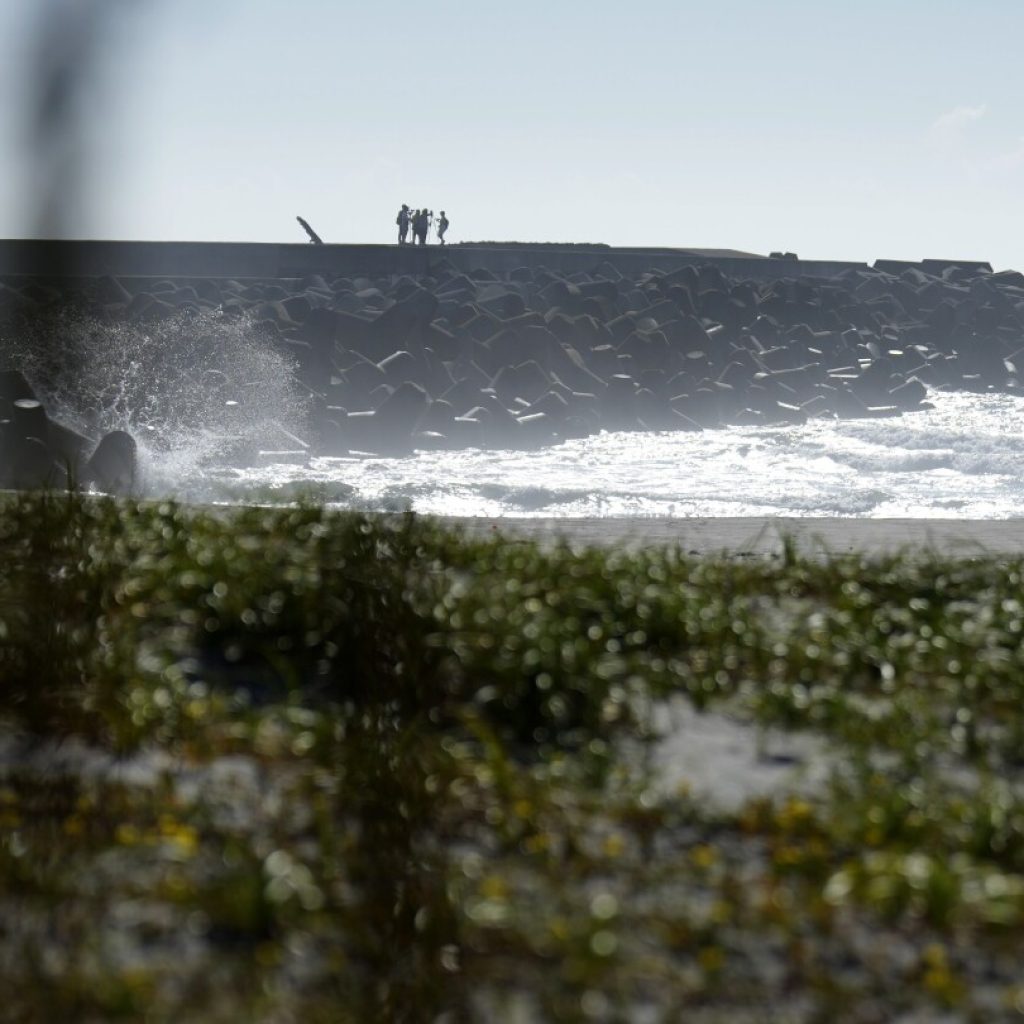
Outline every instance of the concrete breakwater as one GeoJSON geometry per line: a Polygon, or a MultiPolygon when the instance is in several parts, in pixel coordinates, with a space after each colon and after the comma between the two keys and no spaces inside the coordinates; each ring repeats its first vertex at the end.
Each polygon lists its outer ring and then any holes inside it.
{"type": "MultiPolygon", "coordinates": [[[[63,250],[60,281],[43,280],[44,264],[0,263],[0,323],[13,332],[53,303],[73,302],[101,323],[155,324],[186,313],[247,322],[253,331],[289,357],[308,402],[311,453],[400,452],[414,448],[539,446],[603,430],[696,430],[732,424],[801,423],[812,417],[876,417],[921,408],[929,388],[1019,393],[1024,345],[1024,274],[992,271],[986,264],[927,261],[917,264],[820,264],[732,255],[601,249],[404,249],[310,246],[301,248],[304,273],[236,276],[184,272],[162,277],[104,273],[63,250]]],[[[203,259],[223,264],[225,251],[203,259]]],[[[166,267],[167,252],[150,259],[166,267]]]]}
{"type": "MultiPolygon", "coordinates": [[[[654,269],[665,270],[711,262],[731,276],[770,280],[793,272],[793,258],[772,258],[731,250],[640,248],[612,248],[607,246],[512,243],[488,243],[426,247],[387,245],[316,245],[285,243],[242,243],[115,241],[61,241],[0,239],[0,275],[51,276],[57,267],[74,276],[88,276],[248,279],[291,279],[317,274],[330,281],[344,276],[431,275],[442,257],[457,270],[485,269],[500,275],[523,266],[544,266],[559,275],[587,271],[606,260],[626,275],[654,269]]],[[[851,267],[867,267],[858,263],[799,260],[801,276],[829,277],[851,267]]]]}

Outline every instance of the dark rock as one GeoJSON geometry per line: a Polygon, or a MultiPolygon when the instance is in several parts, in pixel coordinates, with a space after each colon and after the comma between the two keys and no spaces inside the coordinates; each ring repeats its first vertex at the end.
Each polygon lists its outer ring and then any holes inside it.
{"type": "Polygon", "coordinates": [[[104,436],[86,464],[83,475],[83,484],[93,485],[103,492],[111,494],[129,494],[134,491],[137,478],[137,446],[133,437],[125,431],[114,430],[104,436]]]}
{"type": "Polygon", "coordinates": [[[529,403],[535,400],[551,388],[552,379],[535,360],[528,360],[513,366],[507,366],[498,371],[490,385],[500,399],[507,403],[518,397],[529,403]]]}
{"type": "Polygon", "coordinates": [[[515,422],[515,431],[510,437],[516,448],[539,446],[553,442],[556,437],[554,426],[550,418],[544,412],[528,412],[516,417],[515,422]]]}
{"type": "Polygon", "coordinates": [[[295,324],[304,324],[307,317],[312,310],[313,305],[305,295],[292,295],[285,299],[282,299],[280,305],[285,311],[295,324]]]}
{"type": "Polygon", "coordinates": [[[371,324],[368,330],[368,338],[376,346],[379,354],[384,355],[405,347],[413,335],[426,329],[434,318],[438,305],[438,299],[425,289],[419,288],[406,298],[383,311],[371,324]]]}
{"type": "Polygon", "coordinates": [[[507,319],[519,316],[526,312],[526,306],[522,297],[519,293],[503,287],[497,284],[493,284],[481,289],[476,299],[476,305],[490,313],[503,319],[507,319]]]}
{"type": "Polygon", "coordinates": [[[125,311],[127,316],[131,319],[141,321],[159,320],[162,316],[173,314],[173,306],[159,301],[149,292],[139,292],[132,298],[125,311]]]}
{"type": "Polygon", "coordinates": [[[632,429],[636,428],[636,396],[637,388],[635,380],[630,375],[619,373],[610,376],[606,383],[606,390],[600,401],[602,421],[609,429],[632,429]]]}
{"type": "Polygon", "coordinates": [[[461,349],[460,343],[453,333],[435,321],[421,331],[421,340],[423,345],[430,348],[441,361],[452,361],[457,358],[461,349]]]}
{"type": "Polygon", "coordinates": [[[891,403],[902,410],[912,410],[920,407],[927,395],[927,389],[920,381],[915,378],[906,381],[889,390],[888,394],[891,403]]]}
{"type": "Polygon", "coordinates": [[[721,407],[721,401],[718,393],[709,387],[695,388],[691,394],[680,394],[672,398],[670,402],[671,408],[677,413],[684,416],[691,422],[701,427],[716,428],[722,426],[721,407]]]}
{"type": "Polygon", "coordinates": [[[438,431],[443,434],[447,434],[457,414],[453,404],[443,399],[434,399],[429,405],[418,422],[418,429],[424,430],[438,431]]]}
{"type": "Polygon", "coordinates": [[[514,433],[518,428],[515,417],[493,391],[486,391],[482,393],[484,399],[483,414],[477,413],[477,418],[481,418],[484,425],[484,438],[486,443],[493,446],[507,446],[514,439],[514,433]]]}
{"type": "Polygon", "coordinates": [[[381,384],[387,382],[387,376],[380,366],[358,355],[355,360],[341,371],[340,377],[347,394],[354,396],[367,396],[375,388],[381,384]]]}
{"type": "Polygon", "coordinates": [[[566,311],[575,310],[581,299],[581,294],[578,287],[563,280],[555,280],[540,290],[539,296],[548,307],[556,308],[566,311]]]}
{"type": "Polygon", "coordinates": [[[98,302],[109,305],[114,304],[127,306],[132,300],[132,295],[117,278],[107,275],[96,278],[93,290],[93,295],[98,302]]]}
{"type": "Polygon", "coordinates": [[[481,416],[468,415],[454,418],[448,429],[447,434],[454,446],[480,448],[485,444],[484,421],[490,418],[486,409],[480,408],[481,416]]]}
{"type": "Polygon", "coordinates": [[[35,392],[23,374],[17,370],[0,371],[0,415],[6,417],[9,411],[6,409],[6,405],[20,399],[27,399],[36,400],[35,392]]]}
{"type": "Polygon", "coordinates": [[[418,422],[427,410],[430,400],[426,391],[417,383],[410,381],[403,381],[376,409],[374,428],[376,445],[380,450],[405,449],[411,442],[411,435],[418,422]]]}
{"type": "Polygon", "coordinates": [[[61,469],[55,462],[47,444],[39,438],[21,435],[8,424],[0,424],[0,486],[23,490],[58,487],[64,484],[61,469]]]}
{"type": "Polygon", "coordinates": [[[543,413],[552,424],[560,424],[568,417],[570,408],[566,398],[556,391],[549,391],[530,404],[529,413],[543,413]]]}
{"type": "Polygon", "coordinates": [[[74,430],[51,420],[48,426],[48,446],[53,459],[63,470],[69,482],[74,483],[82,478],[88,455],[94,447],[93,441],[74,430]]]}
{"type": "Polygon", "coordinates": [[[48,445],[50,436],[50,424],[45,408],[36,398],[19,398],[9,404],[7,410],[7,416],[12,435],[21,438],[34,438],[48,445]]]}
{"type": "Polygon", "coordinates": [[[384,375],[386,382],[396,384],[408,379],[421,379],[423,366],[411,353],[405,350],[401,350],[393,353],[377,363],[377,367],[384,375]]]}

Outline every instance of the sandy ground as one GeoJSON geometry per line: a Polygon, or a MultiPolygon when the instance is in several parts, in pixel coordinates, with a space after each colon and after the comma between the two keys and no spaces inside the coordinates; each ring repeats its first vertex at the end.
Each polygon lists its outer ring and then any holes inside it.
{"type": "Polygon", "coordinates": [[[861,519],[851,518],[667,518],[537,519],[448,517],[445,521],[470,533],[485,536],[497,530],[511,538],[523,537],[552,543],[560,538],[587,545],[625,544],[630,549],[647,545],[680,545],[684,551],[695,554],[776,554],[782,551],[784,538],[792,536],[801,551],[810,554],[847,553],[853,551],[875,554],[922,548],[946,555],[969,556],[998,553],[1024,555],[1024,520],[861,519]]]}

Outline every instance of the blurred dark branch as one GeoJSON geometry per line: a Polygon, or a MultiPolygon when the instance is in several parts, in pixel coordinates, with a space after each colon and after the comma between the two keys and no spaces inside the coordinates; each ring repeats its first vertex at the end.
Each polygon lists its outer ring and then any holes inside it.
{"type": "MultiPolygon", "coordinates": [[[[83,179],[102,124],[91,95],[103,63],[112,56],[115,19],[129,8],[138,8],[139,0],[40,0],[27,44],[32,58],[30,79],[26,84],[26,140],[29,174],[26,204],[31,211],[30,232],[36,238],[53,239],[52,244],[39,247],[39,260],[32,274],[58,282],[96,272],[88,267],[76,266],[68,246],[60,243],[76,230],[86,197],[83,179]]],[[[57,347],[61,342],[46,329],[36,332],[40,345],[57,347]]],[[[65,366],[65,371],[74,374],[75,367],[65,366]]]]}
{"type": "MultiPolygon", "coordinates": [[[[138,8],[139,0],[41,0],[29,49],[33,54],[33,80],[29,83],[28,130],[34,236],[57,239],[68,236],[85,199],[82,183],[94,137],[103,127],[89,96],[103,62],[110,58],[115,19],[129,8],[138,8]]],[[[61,265],[61,246],[52,247],[55,266],[45,268],[56,277],[70,269],[61,265]]]]}

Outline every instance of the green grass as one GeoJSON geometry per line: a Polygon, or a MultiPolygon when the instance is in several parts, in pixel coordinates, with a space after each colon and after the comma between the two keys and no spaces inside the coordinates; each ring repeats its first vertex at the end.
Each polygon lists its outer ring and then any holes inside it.
{"type": "Polygon", "coordinates": [[[678,550],[604,551],[467,539],[415,516],[377,518],[307,507],[218,511],[47,494],[6,499],[0,517],[0,871],[0,971],[6,1020],[119,1020],[499,1021],[517,1011],[552,1021],[678,1020],[888,1020],[910,1011],[970,1020],[1014,1019],[1024,1001],[1018,951],[1024,922],[1024,803],[1022,799],[1024,560],[947,560],[933,553],[807,559],[791,544],[778,562],[688,557],[678,550]],[[837,765],[831,783],[812,793],[781,792],[728,810],[686,792],[665,794],[645,772],[641,748],[655,704],[678,694],[707,711],[727,711],[758,725],[826,735],[837,765]]]}

